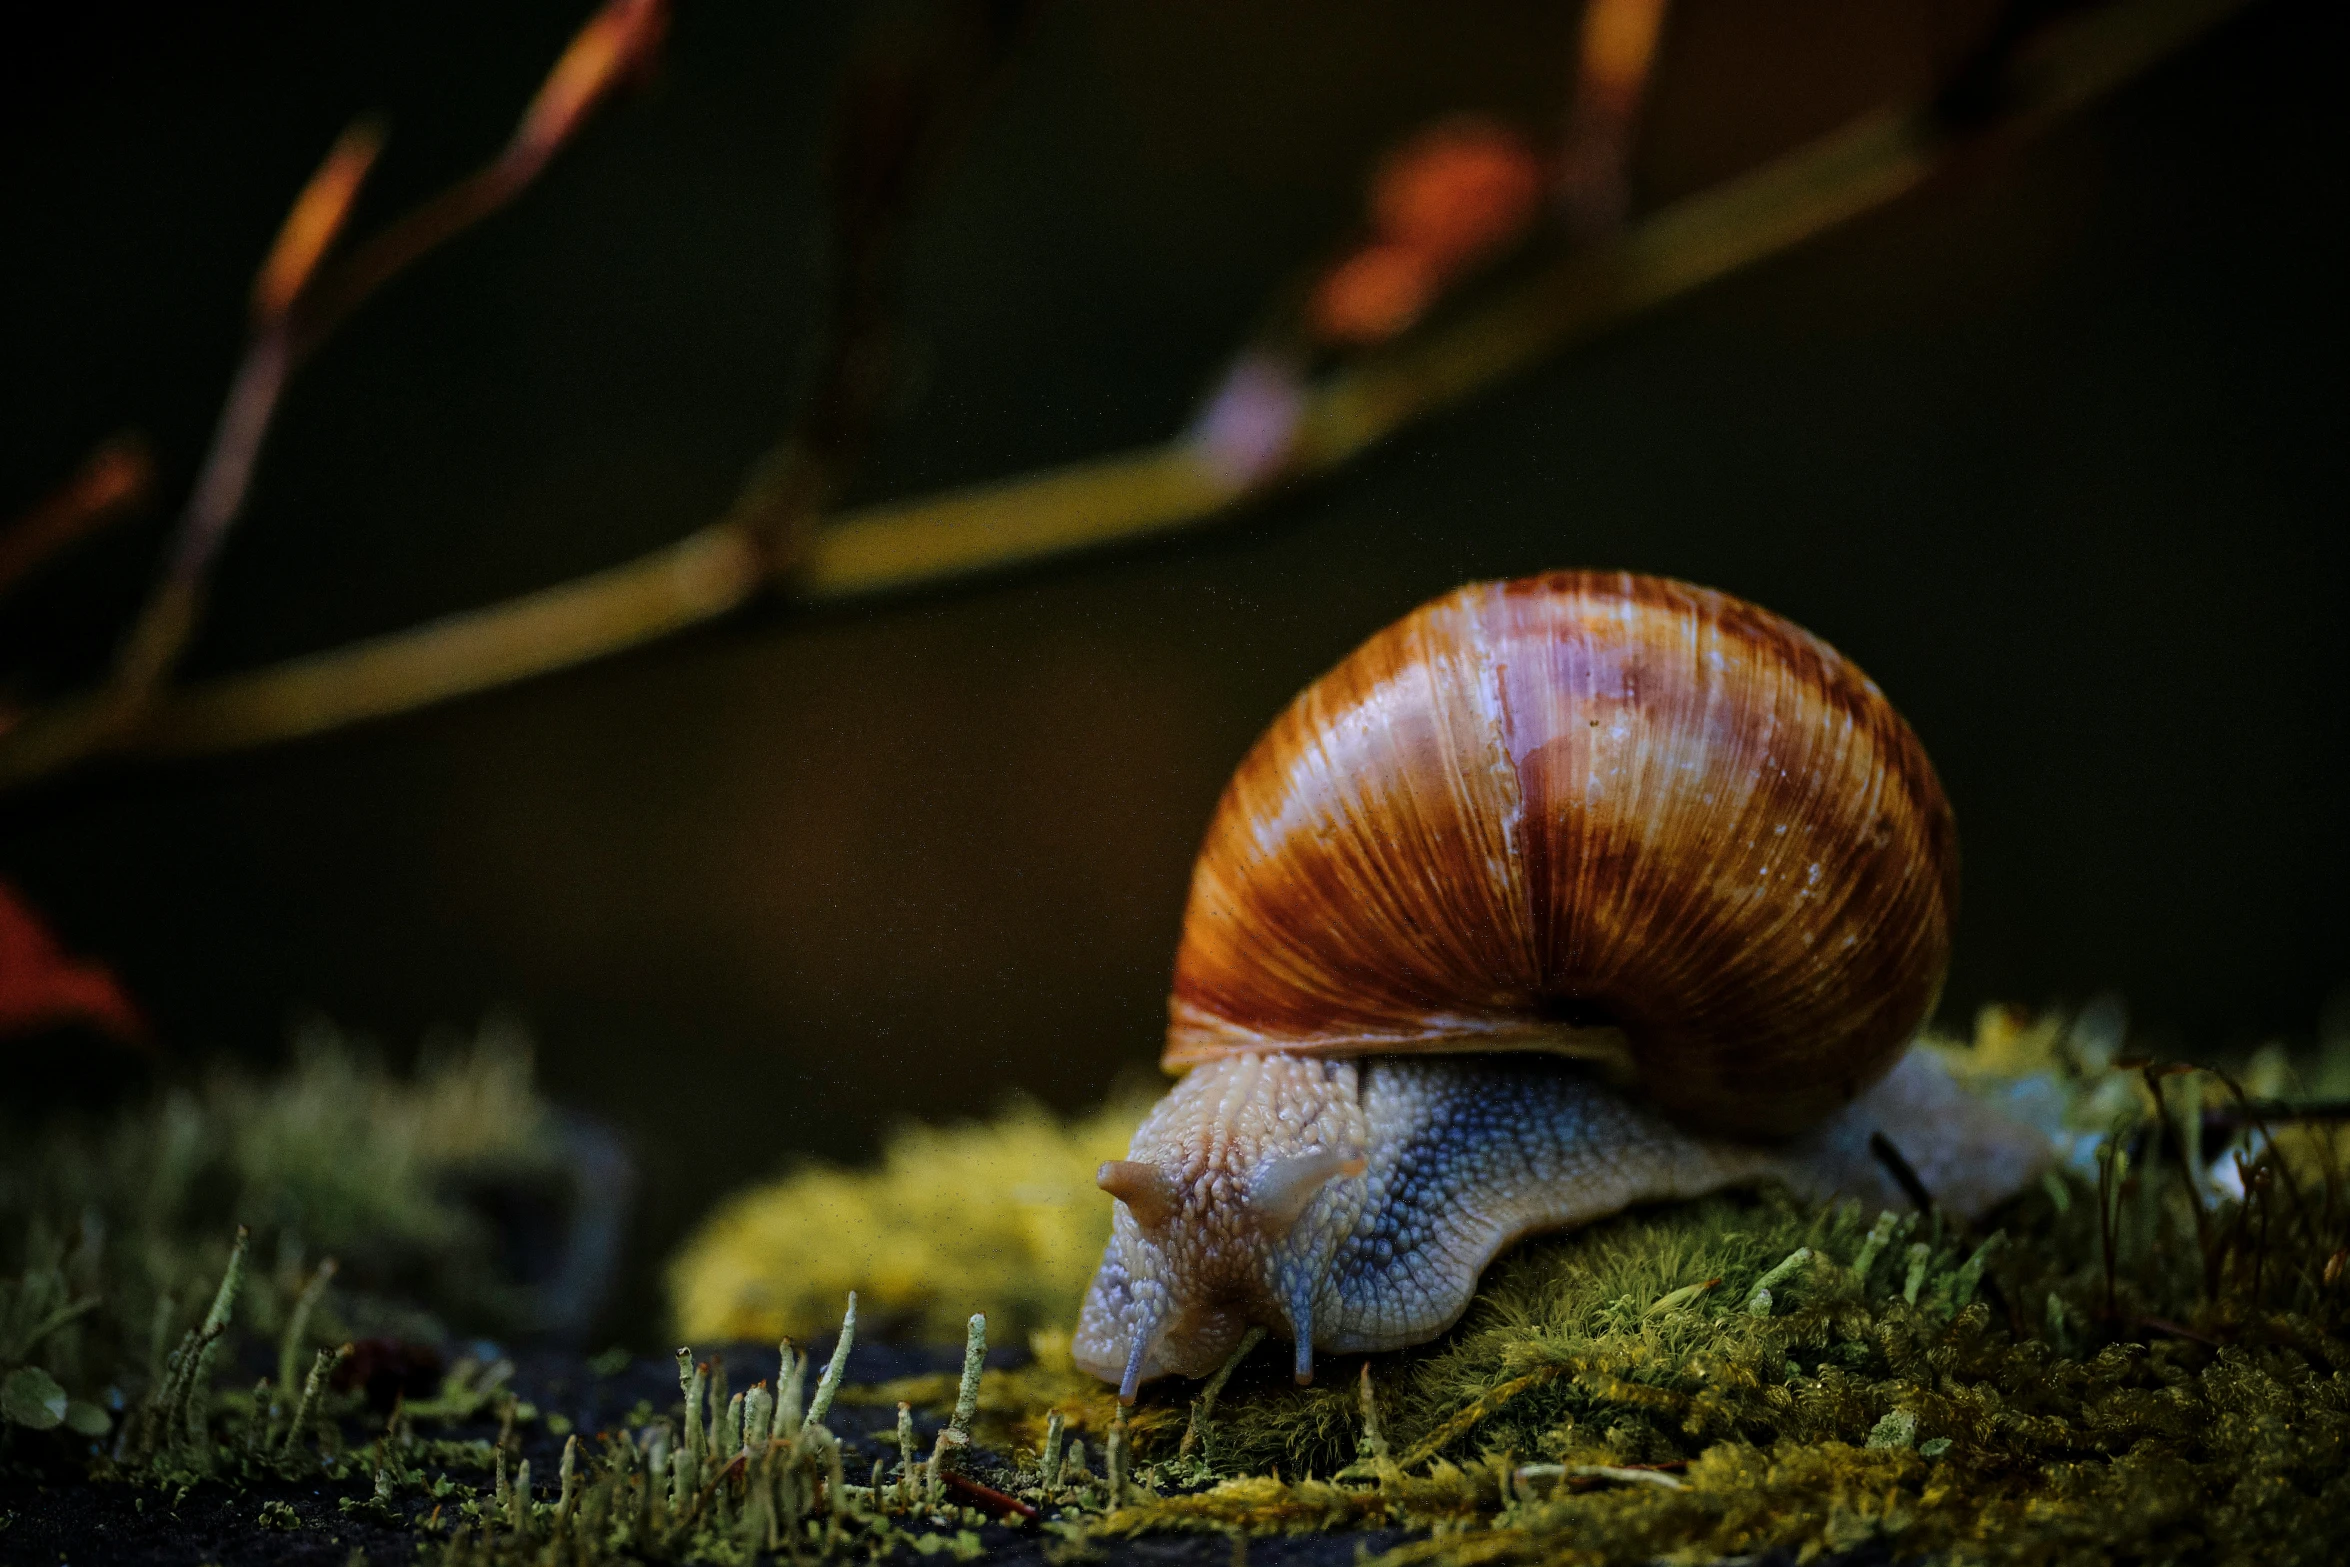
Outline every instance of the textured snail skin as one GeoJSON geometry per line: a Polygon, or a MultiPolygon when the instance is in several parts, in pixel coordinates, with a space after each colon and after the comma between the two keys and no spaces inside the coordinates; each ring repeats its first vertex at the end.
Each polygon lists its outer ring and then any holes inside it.
{"type": "Polygon", "coordinates": [[[1929,1052],[1919,1051],[1826,1123],[1794,1141],[1766,1145],[1692,1133],[1576,1063],[1525,1056],[1394,1057],[1352,1061],[1277,1055],[1235,1056],[1189,1073],[1138,1129],[1130,1158],[1172,1175],[1174,1204],[1147,1227],[1121,1202],[1103,1265],[1087,1297],[1073,1349],[1078,1366],[1132,1393],[1140,1383],[1163,1375],[1206,1376],[1255,1324],[1292,1339],[1300,1380],[1309,1377],[1314,1352],[1382,1351],[1428,1340],[1460,1318],[1487,1263],[1521,1236],[1589,1222],[1626,1207],[1773,1178],[1814,1199],[1846,1194],[1880,1206],[1907,1206],[1867,1147],[1873,1131],[1891,1138],[1943,1206],[1970,1217],[2038,1177],[2051,1161],[2047,1141],[1956,1086],[1929,1052]],[[1361,1166],[1328,1177],[1293,1221],[1257,1212],[1249,1194],[1284,1163],[1328,1154],[1361,1166]]]}
{"type": "Polygon", "coordinates": [[[1889,1072],[1940,993],[1956,900],[1957,852],[1952,815],[1921,744],[1876,686],[1830,647],[1783,619],[1720,592],[1627,574],[1561,573],[1458,589],[1381,631],[1298,697],[1244,758],[1218,805],[1196,864],[1175,968],[1165,1066],[1188,1073],[1099,1180],[1118,1201],[1112,1239],[1080,1324],[1078,1361],[1132,1394],[1150,1376],[1212,1371],[1252,1323],[1289,1334],[1305,1377],[1314,1351],[1397,1347],[1429,1338],[1460,1316],[1484,1264],[1515,1236],[1768,1176],[1808,1191],[1898,1200],[1865,1152],[1869,1130],[1885,1129],[1945,1204],[1970,1209],[2031,1179],[2046,1157],[2035,1138],[1972,1104],[1922,1055],[1889,1072]]]}

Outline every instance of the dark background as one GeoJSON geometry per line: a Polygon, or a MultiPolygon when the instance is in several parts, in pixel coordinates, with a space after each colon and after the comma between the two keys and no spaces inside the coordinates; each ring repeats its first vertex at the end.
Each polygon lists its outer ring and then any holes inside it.
{"type": "MultiPolygon", "coordinates": [[[[1873,672],[1925,738],[1961,815],[1967,894],[1945,1016],[2118,989],[2152,1042],[2192,1054],[2310,1033],[2350,969],[2342,354],[2344,30],[2335,6],[2270,0],[2080,120],[1655,314],[1220,530],[952,591],[812,613],[772,610],[580,671],[312,742],[200,763],[95,769],[0,801],[0,865],[78,946],[116,963],[181,1062],[279,1051],[290,1013],[312,1007],[404,1051],[427,1028],[513,1007],[536,1027],[550,1090],[627,1131],[649,1176],[640,1253],[658,1256],[720,1191],[806,1153],[857,1156],[894,1117],[971,1114],[1017,1089],[1074,1108],[1153,1054],[1190,852],[1226,771],[1287,696],[1385,620],[1464,579],[1583,563],[1679,574],[1754,598],[1822,633],[1873,672]]],[[[824,298],[819,159],[842,61],[893,9],[686,0],[657,80],[601,118],[531,194],[373,301],[297,383],[222,571],[196,669],[248,667],[552,582],[667,542],[721,510],[808,380],[824,298]]],[[[857,499],[916,494],[1158,438],[1181,423],[1264,303],[1355,222],[1367,163],[1433,113],[1484,107],[1548,137],[1560,116],[1575,6],[1061,2],[1043,20],[958,160],[917,211],[901,291],[909,365],[857,499]]],[[[17,29],[0,55],[0,507],[28,504],[112,429],[146,429],[177,500],[235,362],[247,281],[291,194],[354,111],[385,111],[393,139],[358,222],[365,229],[488,155],[588,5],[78,5],[17,29]]],[[[1930,82],[1966,47],[1986,7],[1864,0],[1684,0],[1670,20],[1635,186],[1642,206],[1700,187],[1930,82]]],[[[146,583],[161,516],[85,547],[0,604],[0,666],[32,697],[94,670],[146,583]]],[[[653,1272],[638,1267],[633,1326],[649,1325],[653,1272]]]]}

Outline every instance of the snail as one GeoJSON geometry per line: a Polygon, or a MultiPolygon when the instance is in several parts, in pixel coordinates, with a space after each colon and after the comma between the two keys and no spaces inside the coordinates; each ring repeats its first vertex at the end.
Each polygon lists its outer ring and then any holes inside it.
{"type": "Polygon", "coordinates": [[[1911,1039],[1939,997],[1958,887],[1953,816],[1920,742],[1872,681],[1823,642],[1771,613],[1717,591],[1627,574],[1564,572],[1457,589],[1381,631],[1298,697],[1244,758],[1216,808],[1194,869],[1175,966],[1164,1067],[1184,1074],[1097,1181],[1115,1200],[1112,1236],[1080,1317],[1075,1359],[1129,1399],[1152,1377],[1208,1375],[1259,1325],[1293,1340],[1297,1380],[1310,1382],[1314,1354],[1394,1349],[1433,1338],[1462,1316],[1486,1264],[1517,1239],[1651,1202],[1775,1178],[1803,1193],[1903,1201],[1869,1144],[1882,1131],[1943,1206],[1971,1216],[2038,1177],[2046,1142],[1963,1090],[1911,1039]]]}

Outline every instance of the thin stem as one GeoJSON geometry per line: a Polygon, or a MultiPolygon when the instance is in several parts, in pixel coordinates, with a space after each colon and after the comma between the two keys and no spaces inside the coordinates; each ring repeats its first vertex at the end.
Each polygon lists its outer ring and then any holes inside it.
{"type": "MultiPolygon", "coordinates": [[[[1204,1442],[1207,1425],[1221,1391],[1239,1366],[1267,1336],[1267,1329],[1253,1325],[1244,1334],[1239,1344],[1207,1382],[1193,1404],[1189,1423],[1179,1445],[1178,1458],[1189,1458],[1204,1442]]],[[[1048,1442],[1048,1458],[1058,1457],[1048,1442]]],[[[1052,1468],[1048,1461],[1047,1472],[1052,1468]]]]}
{"type": "Polygon", "coordinates": [[[1557,183],[1560,208],[1571,230],[1584,237],[1602,237],[1620,228],[1629,205],[1628,167],[1634,129],[1652,72],[1668,0],[1589,0],[1579,33],[1575,83],[1557,183]]]}
{"type": "Polygon", "coordinates": [[[536,179],[606,97],[648,64],[668,29],[668,0],[608,0],[570,41],[525,111],[513,136],[493,161],[392,222],[320,277],[300,304],[292,357],[305,360],[362,302],[412,264],[509,203],[536,179]]]}
{"type": "Polygon", "coordinates": [[[2104,1280],[2104,1319],[2109,1323],[2117,1321],[2115,1235],[2120,1179],[2126,1167],[2126,1156],[2109,1135],[2097,1148],[2098,1180],[2098,1217],[2104,1280]]]}
{"type": "Polygon", "coordinates": [[[137,510],[151,495],[154,477],[153,458],[143,439],[132,433],[108,438],[92,452],[75,475],[23,513],[0,534],[0,594],[4,594],[59,551],[137,510]]]}
{"type": "Polygon", "coordinates": [[[805,1422],[810,1425],[822,1424],[828,1414],[844,1376],[856,1336],[856,1297],[853,1291],[849,1294],[839,1337],[808,1407],[805,1422]]]}
{"type": "Polygon", "coordinates": [[[293,1387],[310,1318],[337,1270],[337,1263],[332,1257],[323,1260],[311,1278],[300,1291],[289,1314],[280,1347],[278,1385],[281,1389],[293,1387]]]}
{"type": "Polygon", "coordinates": [[[2150,1063],[2141,1068],[2141,1074],[2150,1095],[2164,1140],[2172,1147],[2185,1184],[2197,1245],[2203,1298],[2209,1302],[2217,1293],[2217,1256],[2213,1246],[2203,1200],[2201,1172],[2197,1170],[2186,1138],[2173,1117],[2162,1084],[2167,1074],[2150,1063]]]}

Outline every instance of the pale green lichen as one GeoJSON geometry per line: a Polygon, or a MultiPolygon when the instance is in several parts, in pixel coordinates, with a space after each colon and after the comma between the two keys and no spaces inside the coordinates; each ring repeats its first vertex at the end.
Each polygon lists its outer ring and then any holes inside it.
{"type": "Polygon", "coordinates": [[[457,1191],[471,1180],[557,1178],[564,1167],[551,1112],[531,1088],[529,1049],[514,1031],[492,1027],[473,1043],[435,1049],[406,1077],[322,1029],[307,1032],[288,1071],[266,1079],[225,1071],[97,1123],[0,1128],[0,1461],[80,1464],[96,1476],[176,1489],[207,1479],[238,1486],[264,1479],[361,1477],[373,1488],[426,1484],[414,1464],[488,1467],[487,1445],[414,1438],[415,1422],[473,1417],[502,1376],[461,1360],[440,1399],[410,1407],[393,1443],[409,1465],[347,1453],[343,1429],[357,1400],[330,1385],[346,1337],[368,1329],[437,1336],[442,1314],[485,1328],[525,1328],[535,1319],[530,1295],[497,1272],[493,1234],[457,1191]],[[215,1388],[222,1367],[274,1338],[278,1373],[246,1391],[215,1388]]]}
{"type": "MultiPolygon", "coordinates": [[[[840,1440],[820,1417],[827,1411],[812,1400],[801,1405],[805,1358],[785,1343],[773,1394],[763,1382],[744,1394],[727,1395],[722,1367],[679,1351],[680,1404],[638,1436],[606,1435],[596,1452],[573,1435],[565,1445],[554,1498],[534,1498],[526,1463],[507,1480],[501,1445],[494,1493],[462,1501],[453,1532],[428,1546],[428,1557],[451,1564],[635,1561],[739,1564],[770,1555],[797,1558],[882,1555],[901,1548],[924,1556],[945,1552],[966,1560],[978,1551],[977,1527],[993,1518],[951,1497],[935,1451],[927,1463],[918,1456],[909,1419],[900,1418],[897,1469],[877,1462],[868,1485],[850,1482],[840,1440]]],[[[976,1386],[986,1346],[975,1333],[962,1380],[976,1386]]],[[[838,1388],[841,1355],[822,1382],[838,1388]]],[[[844,1342],[853,1330],[853,1309],[841,1325],[844,1342]]]]}
{"type": "MultiPolygon", "coordinates": [[[[532,1088],[529,1044],[514,1028],[493,1024],[471,1042],[438,1044],[406,1075],[320,1024],[302,1033],[290,1069],[267,1078],[224,1069],[94,1125],[66,1119],[35,1127],[0,1124],[0,1364],[33,1352],[7,1347],[8,1322],[36,1298],[44,1311],[75,1307],[87,1314],[47,1329],[37,1357],[77,1397],[100,1390],[96,1369],[130,1360],[157,1370],[186,1323],[178,1308],[218,1281],[237,1225],[253,1232],[240,1310],[250,1328],[273,1339],[299,1316],[294,1342],[337,1341],[359,1332],[435,1338],[449,1322],[502,1332],[526,1330],[539,1319],[540,1299],[499,1271],[495,1234],[463,1191],[486,1182],[554,1183],[569,1179],[553,1113],[532,1088]],[[322,1310],[321,1256],[341,1261],[332,1305],[322,1310]]],[[[277,1381],[308,1360],[304,1346],[277,1381]]]]}

